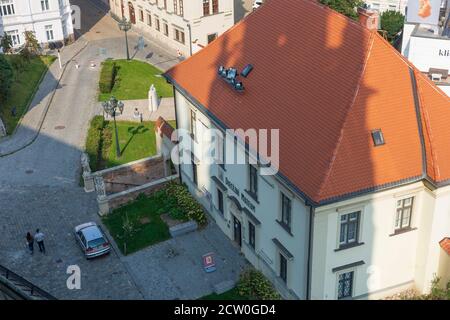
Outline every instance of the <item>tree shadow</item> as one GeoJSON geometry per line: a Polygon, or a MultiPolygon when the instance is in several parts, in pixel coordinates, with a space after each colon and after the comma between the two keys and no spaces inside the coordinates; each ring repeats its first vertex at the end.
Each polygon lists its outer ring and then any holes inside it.
{"type": "Polygon", "coordinates": [[[142,134],[149,131],[149,129],[142,125],[135,127],[129,127],[127,130],[130,135],[131,133],[131,136],[126,143],[122,149],[121,152],[123,154],[129,145],[132,141],[136,134],[137,135],[142,134]]]}

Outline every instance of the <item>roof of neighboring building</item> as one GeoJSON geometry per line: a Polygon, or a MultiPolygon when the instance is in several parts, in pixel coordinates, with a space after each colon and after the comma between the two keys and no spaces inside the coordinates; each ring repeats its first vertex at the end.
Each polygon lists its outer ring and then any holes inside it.
{"type": "Polygon", "coordinates": [[[449,255],[450,255],[450,239],[449,237],[445,237],[447,238],[442,239],[439,243],[442,249],[449,255]]]}
{"type": "Polygon", "coordinates": [[[172,137],[172,133],[174,132],[174,128],[163,118],[161,116],[156,120],[155,125],[155,130],[158,131],[161,137],[164,135],[165,136],[169,139],[173,138],[172,137]]]}
{"type": "Polygon", "coordinates": [[[225,128],[280,129],[279,160],[279,175],[284,178],[308,200],[317,205],[331,202],[363,193],[425,178],[435,183],[445,183],[450,177],[450,99],[428,79],[417,70],[377,33],[366,28],[338,13],[313,1],[305,0],[269,0],[266,4],[233,27],[201,51],[169,70],[165,76],[195,104],[225,128]],[[244,92],[239,93],[217,75],[218,66],[235,67],[240,71],[249,62],[255,67],[248,78],[243,78],[244,92]],[[381,129],[386,143],[375,148],[371,133],[376,129],[381,129]]]}

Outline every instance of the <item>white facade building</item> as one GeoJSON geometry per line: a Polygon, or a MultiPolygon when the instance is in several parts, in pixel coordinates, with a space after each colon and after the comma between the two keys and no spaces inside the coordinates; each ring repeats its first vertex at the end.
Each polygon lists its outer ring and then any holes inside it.
{"type": "Polygon", "coordinates": [[[144,32],[154,39],[184,56],[189,56],[205,46],[234,25],[234,9],[233,0],[118,0],[110,0],[110,7],[113,14],[120,19],[124,17],[131,21],[136,30],[140,30],[144,32]]]}
{"type": "Polygon", "coordinates": [[[407,5],[408,0],[365,0],[364,2],[368,5],[370,9],[378,11],[381,13],[385,11],[398,11],[405,15],[405,9],[407,5]]]}
{"type": "Polygon", "coordinates": [[[450,235],[450,155],[446,150],[450,136],[446,118],[450,120],[450,99],[396,52],[380,35],[346,19],[347,30],[341,29],[344,17],[311,1],[287,0],[281,8],[272,0],[199,53],[168,71],[164,77],[174,85],[177,127],[189,133],[177,138],[185,161],[179,165],[181,179],[226,235],[234,241],[251,264],[265,274],[285,298],[302,299],[378,299],[411,288],[428,293],[434,275],[449,279],[448,254],[439,244],[450,235]],[[268,157],[254,150],[262,148],[246,133],[224,134],[229,129],[279,129],[280,141],[269,149],[279,151],[279,171],[273,175],[262,175],[268,157]],[[232,78],[243,82],[244,89],[223,78],[218,66],[231,65],[240,71],[250,64],[255,68],[247,77],[232,78]],[[328,24],[325,32],[307,24],[296,24],[311,15],[328,24]],[[256,30],[268,20],[273,21],[273,27],[262,36],[248,31],[256,30]],[[367,39],[363,56],[355,55],[355,41],[367,39]],[[296,58],[288,63],[273,60],[275,50],[279,56],[296,58]],[[232,153],[245,162],[240,164],[225,159],[232,153]],[[197,142],[189,149],[184,143],[190,138],[197,142]],[[259,50],[262,39],[266,41],[264,51],[259,50]],[[298,39],[309,42],[306,48],[298,39]],[[212,153],[217,161],[209,162],[212,153]],[[339,100],[348,92],[346,101],[339,100]],[[334,146],[326,151],[331,140],[334,146]]]}
{"type": "Polygon", "coordinates": [[[74,37],[71,14],[71,10],[69,0],[0,0],[0,35],[6,33],[11,37],[14,48],[24,44],[24,31],[31,31],[35,32],[36,40],[44,45],[50,42],[63,41],[72,41],[74,37]]]}
{"type": "Polygon", "coordinates": [[[441,6],[441,13],[437,25],[432,25],[407,22],[404,24],[402,45],[402,54],[418,68],[422,72],[426,74],[431,79],[450,97],[450,79],[448,76],[450,69],[450,1],[443,0],[441,6]]]}

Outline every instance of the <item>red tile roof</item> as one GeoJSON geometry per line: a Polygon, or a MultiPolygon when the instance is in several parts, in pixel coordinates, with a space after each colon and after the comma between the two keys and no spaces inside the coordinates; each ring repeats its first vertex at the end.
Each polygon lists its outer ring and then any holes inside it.
{"type": "Polygon", "coordinates": [[[450,239],[449,237],[445,237],[447,238],[442,239],[439,243],[442,249],[449,255],[450,255],[450,239]]]}
{"type": "Polygon", "coordinates": [[[450,179],[450,102],[449,98],[416,69],[379,35],[328,8],[309,0],[269,0],[264,6],[243,20],[198,53],[169,70],[165,75],[179,89],[187,92],[194,103],[202,106],[228,128],[280,129],[280,173],[314,203],[323,203],[371,190],[424,177],[424,171],[435,183],[450,179]],[[219,65],[241,69],[249,62],[255,67],[252,73],[243,80],[245,91],[239,94],[217,75],[219,65]],[[374,148],[371,131],[375,129],[382,129],[386,144],[374,148]]]}
{"type": "Polygon", "coordinates": [[[171,139],[174,129],[164,118],[160,116],[156,121],[155,124],[155,129],[161,137],[165,136],[169,139],[171,139]]]}

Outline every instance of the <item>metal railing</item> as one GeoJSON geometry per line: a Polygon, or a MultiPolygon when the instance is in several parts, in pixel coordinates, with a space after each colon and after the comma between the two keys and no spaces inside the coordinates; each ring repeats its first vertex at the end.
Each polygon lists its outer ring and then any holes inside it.
{"type": "Polygon", "coordinates": [[[56,300],[56,298],[47,292],[41,289],[22,277],[18,275],[4,266],[0,265],[0,277],[7,281],[2,281],[4,285],[15,292],[19,296],[24,299],[29,300],[35,299],[40,300],[56,300]]]}

